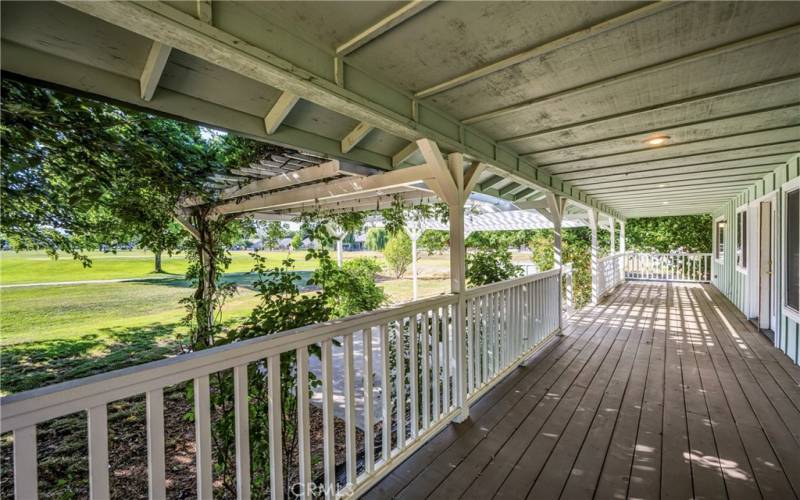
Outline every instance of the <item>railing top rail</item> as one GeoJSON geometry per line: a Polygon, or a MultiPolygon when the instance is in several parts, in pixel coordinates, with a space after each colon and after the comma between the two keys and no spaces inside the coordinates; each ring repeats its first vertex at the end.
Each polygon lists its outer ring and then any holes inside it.
{"type": "Polygon", "coordinates": [[[500,282],[484,285],[469,289],[465,293],[465,298],[471,298],[482,295],[497,292],[509,288],[537,281],[560,274],[561,270],[562,269],[556,268],[551,270],[500,282]]]}
{"type": "Polygon", "coordinates": [[[626,254],[621,253],[617,252],[619,253],[610,254],[599,259],[599,262],[604,262],[612,259],[616,257],[620,257],[626,254]]]}
{"type": "Polygon", "coordinates": [[[663,256],[667,257],[672,256],[711,256],[711,253],[691,252],[676,252],[668,253],[646,252],[627,252],[627,254],[632,255],[640,255],[659,256],[663,256]]]}
{"type": "Polygon", "coordinates": [[[420,300],[323,323],[316,324],[183,355],[26,391],[1,398],[2,414],[0,421],[0,434],[104,404],[190,380],[196,377],[206,375],[264,359],[271,356],[409,316],[433,308],[455,303],[456,295],[450,294],[420,300]]]}

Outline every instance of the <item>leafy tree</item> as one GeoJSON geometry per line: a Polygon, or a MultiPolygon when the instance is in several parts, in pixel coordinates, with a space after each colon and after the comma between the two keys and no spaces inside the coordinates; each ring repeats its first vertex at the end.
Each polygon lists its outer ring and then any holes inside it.
{"type": "Polygon", "coordinates": [[[712,244],[712,218],[709,214],[697,215],[629,219],[626,223],[626,249],[635,251],[665,253],[678,250],[703,253],[711,252],[712,244]]]}
{"type": "Polygon", "coordinates": [[[425,230],[420,237],[417,244],[430,255],[441,253],[449,246],[449,232],[441,230],[425,230]]]}
{"type": "Polygon", "coordinates": [[[466,260],[466,278],[468,283],[473,286],[479,286],[506,280],[522,275],[522,270],[512,262],[511,253],[504,248],[495,248],[493,249],[481,249],[476,252],[467,255],[466,260]]]}
{"type": "Polygon", "coordinates": [[[2,119],[0,123],[3,174],[0,183],[4,206],[0,220],[2,230],[15,249],[43,249],[55,256],[59,252],[69,253],[89,266],[90,262],[83,252],[103,245],[114,246],[123,239],[138,235],[143,245],[157,253],[175,248],[176,238],[158,231],[170,231],[171,210],[183,196],[203,196],[203,183],[208,176],[224,169],[203,139],[197,127],[136,112],[24,83],[2,79],[2,119]]]}
{"type": "Polygon", "coordinates": [[[214,333],[214,320],[227,293],[218,288],[219,273],[228,265],[224,246],[230,242],[229,236],[248,226],[230,216],[212,217],[216,193],[207,189],[206,180],[214,174],[224,174],[262,153],[264,145],[231,135],[204,136],[199,127],[3,78],[0,141],[2,148],[2,174],[0,188],[4,204],[0,220],[0,230],[16,249],[44,249],[54,256],[65,251],[90,266],[84,251],[135,239],[157,254],[174,250],[177,240],[172,221],[176,218],[192,237],[190,275],[195,281],[197,288],[187,307],[192,316],[192,349],[208,346],[214,333]],[[180,209],[185,200],[192,200],[196,205],[180,209]]]}
{"type": "Polygon", "coordinates": [[[396,278],[400,278],[404,275],[412,261],[412,247],[411,240],[404,231],[400,231],[393,236],[387,243],[384,249],[383,253],[390,268],[393,272],[396,278]]]}
{"type": "Polygon", "coordinates": [[[286,229],[282,223],[278,221],[270,221],[267,227],[263,240],[265,245],[268,249],[273,250],[278,247],[280,240],[285,237],[286,229]]]}
{"type": "Polygon", "coordinates": [[[374,227],[367,230],[365,244],[368,249],[374,251],[382,251],[386,245],[387,239],[387,233],[385,229],[381,228],[374,228],[374,227]]]}

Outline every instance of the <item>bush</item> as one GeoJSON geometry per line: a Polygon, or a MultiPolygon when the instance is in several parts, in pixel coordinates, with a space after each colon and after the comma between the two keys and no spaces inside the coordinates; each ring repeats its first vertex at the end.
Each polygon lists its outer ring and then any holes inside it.
{"type": "Polygon", "coordinates": [[[373,259],[363,257],[350,260],[344,262],[342,268],[338,268],[328,259],[324,260],[312,280],[326,291],[325,296],[326,306],[330,309],[332,318],[338,318],[376,309],[385,304],[387,300],[384,290],[376,284],[376,278],[381,269],[380,265],[373,259]]]}
{"type": "Polygon", "coordinates": [[[393,236],[387,243],[383,253],[388,263],[396,278],[400,278],[404,275],[412,261],[412,247],[411,240],[405,232],[401,231],[393,236]]]}
{"type": "Polygon", "coordinates": [[[382,251],[386,245],[387,235],[386,230],[382,228],[370,228],[366,234],[366,239],[365,244],[367,248],[372,251],[382,251]]]}
{"type": "Polygon", "coordinates": [[[467,264],[466,279],[471,286],[479,286],[506,280],[522,275],[522,270],[512,263],[511,253],[504,249],[496,248],[494,249],[482,249],[474,253],[467,255],[466,264],[467,264]]]}

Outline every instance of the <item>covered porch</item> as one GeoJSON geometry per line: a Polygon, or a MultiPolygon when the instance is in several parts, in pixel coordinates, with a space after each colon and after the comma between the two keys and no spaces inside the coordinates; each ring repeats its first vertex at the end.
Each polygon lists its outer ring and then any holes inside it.
{"type": "MultiPolygon", "coordinates": [[[[127,398],[145,397],[149,498],[168,497],[164,392],[181,383],[192,387],[197,498],[212,498],[215,482],[210,376],[232,378],[237,498],[251,498],[251,453],[269,453],[268,478],[272,498],[299,497],[593,497],[797,497],[800,493],[800,369],[756,331],[719,290],[741,289],[733,263],[735,200],[752,201],[800,175],[799,60],[800,12],[789,3],[543,3],[363,2],[357,8],[338,2],[8,2],[3,5],[2,69],[10,77],[42,83],[288,147],[300,154],[295,160],[246,165],[218,184],[223,194],[216,215],[283,218],[314,210],[337,213],[386,207],[398,198],[413,203],[445,202],[448,207],[451,293],[3,398],[0,432],[13,432],[15,496],[23,500],[38,497],[37,426],[78,411],[87,414],[90,497],[111,498],[108,405],[127,398]],[[465,283],[465,203],[474,191],[530,211],[554,233],[555,269],[472,289],[465,283]],[[714,254],[633,254],[626,251],[624,229],[627,218],[711,213],[726,207],[714,254]],[[592,305],[572,315],[569,263],[561,260],[561,230],[573,223],[591,227],[592,305]],[[320,385],[297,393],[297,420],[284,423],[280,402],[281,354],[296,355],[296,385],[309,387],[310,350],[319,350],[320,385]],[[267,381],[268,429],[250,429],[248,365],[267,381]],[[285,424],[298,429],[296,469],[284,471],[281,441],[285,424]],[[309,433],[312,396],[321,401],[322,436],[309,433]],[[611,236],[610,255],[601,256],[597,233],[607,223],[611,236]],[[334,403],[345,406],[343,431],[334,425],[334,403]],[[343,371],[333,371],[334,353],[341,352],[343,371]],[[356,399],[365,401],[356,423],[356,399]]],[[[800,329],[773,298],[781,349],[797,358],[800,329]]],[[[786,295],[778,280],[764,294],[786,295]]]]}
{"type": "Polygon", "coordinates": [[[365,498],[665,498],[794,498],[800,490],[800,368],[783,355],[717,290],[708,284],[631,281],[619,287],[598,305],[584,309],[571,320],[563,335],[555,338],[472,406],[468,421],[448,427],[378,483],[365,498]]]}

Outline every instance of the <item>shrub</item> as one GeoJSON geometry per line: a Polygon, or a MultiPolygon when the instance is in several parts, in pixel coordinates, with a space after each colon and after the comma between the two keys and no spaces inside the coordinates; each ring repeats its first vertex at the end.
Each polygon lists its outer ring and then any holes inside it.
{"type": "Polygon", "coordinates": [[[345,261],[342,268],[338,268],[330,259],[321,259],[321,265],[311,280],[317,284],[325,290],[325,300],[333,318],[343,317],[378,308],[386,303],[387,298],[383,289],[376,284],[376,278],[381,269],[380,265],[373,259],[363,257],[345,261]]]}
{"type": "Polygon", "coordinates": [[[392,270],[396,278],[400,278],[404,275],[412,261],[412,247],[410,238],[402,230],[393,236],[387,243],[383,253],[391,270],[392,270]]]}
{"type": "Polygon", "coordinates": [[[474,253],[467,255],[466,261],[467,267],[466,274],[466,278],[469,284],[473,286],[479,286],[506,280],[522,275],[521,269],[512,263],[511,253],[504,249],[496,248],[494,249],[482,249],[474,253]]]}

